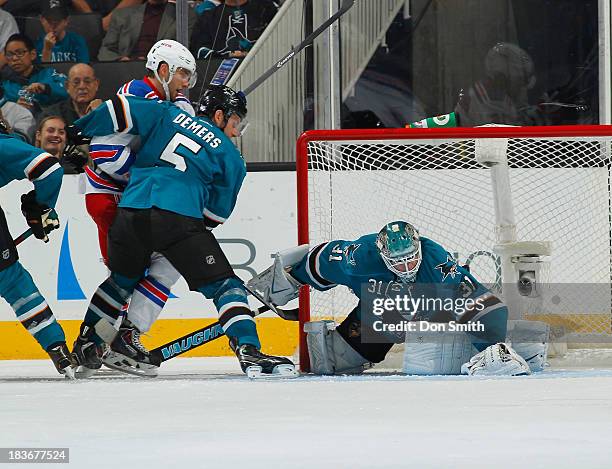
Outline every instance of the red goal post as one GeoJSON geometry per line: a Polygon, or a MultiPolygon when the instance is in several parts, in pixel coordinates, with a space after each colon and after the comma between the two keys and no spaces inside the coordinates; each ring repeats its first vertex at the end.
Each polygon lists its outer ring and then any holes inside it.
{"type": "MultiPolygon", "coordinates": [[[[505,259],[502,248],[516,244],[536,246],[549,266],[547,282],[611,284],[612,249],[611,198],[612,126],[509,127],[398,129],[319,130],[305,132],[297,141],[298,242],[314,245],[333,239],[353,239],[367,233],[377,231],[389,220],[404,219],[414,224],[422,234],[441,243],[464,263],[469,263],[473,273],[484,282],[499,286],[512,280],[512,251],[505,259]]],[[[323,293],[303,288],[300,294],[300,363],[303,370],[310,369],[303,325],[312,318],[343,318],[355,304],[354,295],[342,287],[323,293]]],[[[583,298],[564,299],[566,311],[561,319],[531,304],[525,311],[535,317],[577,327],[578,332],[608,339],[611,335],[611,310],[609,303],[603,311],[582,311],[583,298]]]]}

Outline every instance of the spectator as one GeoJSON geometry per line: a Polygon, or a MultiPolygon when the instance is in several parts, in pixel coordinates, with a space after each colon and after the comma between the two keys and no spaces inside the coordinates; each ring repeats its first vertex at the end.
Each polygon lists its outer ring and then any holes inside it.
{"type": "Polygon", "coordinates": [[[49,153],[59,159],[60,159],[66,145],[66,125],[64,120],[59,116],[49,116],[41,121],[36,132],[35,146],[49,153]]]}
{"type": "Polygon", "coordinates": [[[66,82],[66,88],[69,94],[69,98],[44,109],[42,113],[39,117],[39,121],[48,116],[53,115],[60,116],[69,125],[90,111],[90,106],[94,108],[101,103],[101,99],[95,99],[99,86],[99,81],[96,76],[93,68],[87,64],[76,64],[71,67],[68,73],[68,78],[66,82]]]}
{"type": "Polygon", "coordinates": [[[197,21],[190,41],[192,52],[196,58],[206,58],[211,55],[221,57],[244,57],[263,32],[278,10],[277,4],[270,0],[226,0],[223,4],[204,12],[197,21]]]}
{"type": "MultiPolygon", "coordinates": [[[[59,159],[60,164],[64,170],[64,174],[77,174],[83,170],[75,167],[74,160],[74,155],[66,155],[72,152],[80,152],[80,148],[73,146],[67,147],[66,122],[59,116],[48,116],[40,122],[36,134],[35,146],[44,150],[59,159]]],[[[81,153],[85,162],[87,155],[81,153]]]]}
{"type": "Polygon", "coordinates": [[[5,53],[8,63],[9,73],[1,83],[4,89],[5,96],[8,101],[16,102],[32,112],[36,116],[40,111],[40,107],[50,105],[67,98],[68,95],[64,87],[66,76],[57,72],[52,68],[43,68],[33,63],[36,57],[36,51],[32,42],[27,36],[20,34],[14,34],[8,40],[5,47],[5,53]]]}
{"type": "Polygon", "coordinates": [[[116,10],[128,7],[141,5],[143,2],[143,0],[115,0],[113,5],[109,7],[109,1],[107,0],[104,3],[104,7],[95,10],[99,12],[103,15],[102,24],[104,31],[108,31],[113,14],[116,10]]]}
{"type": "Polygon", "coordinates": [[[35,130],[36,130],[36,123],[32,113],[18,104],[8,101],[4,97],[4,92],[2,87],[0,85],[0,119],[4,121],[8,126],[11,132],[19,136],[28,143],[32,143],[35,130]]]}
{"type": "MultiPolygon", "coordinates": [[[[40,14],[44,3],[39,0],[0,0],[0,6],[3,6],[6,11],[10,12],[13,16],[26,17],[32,17],[40,14]]],[[[86,0],[56,0],[56,3],[72,8],[70,9],[77,13],[89,13],[93,12],[86,0]]]]}
{"type": "Polygon", "coordinates": [[[465,92],[461,90],[459,100],[454,111],[460,126],[471,127],[494,123],[508,125],[533,125],[542,124],[540,113],[536,112],[536,106],[531,106],[528,102],[528,90],[534,86],[536,80],[534,62],[527,52],[515,44],[501,42],[493,46],[488,52],[485,59],[485,76],[476,82],[465,92]]]}
{"type": "Polygon", "coordinates": [[[90,60],[88,47],[84,38],[75,32],[65,30],[69,22],[69,13],[67,8],[63,6],[56,0],[46,0],[42,10],[41,21],[45,34],[39,37],[36,43],[36,48],[38,55],[37,62],[66,62],[89,63],[90,60]]]}
{"type": "MultiPolygon", "coordinates": [[[[111,24],[102,44],[98,57],[99,61],[114,61],[143,60],[154,43],[161,39],[176,39],[176,3],[165,0],[147,0],[144,4],[117,10],[113,13],[111,24]]],[[[190,33],[197,16],[193,9],[189,9],[190,19],[189,18],[190,33]]]]}
{"type": "Polygon", "coordinates": [[[13,16],[8,12],[3,10],[0,5],[0,70],[5,66],[7,62],[4,53],[4,47],[7,41],[10,36],[19,32],[16,22],[13,16]]]}

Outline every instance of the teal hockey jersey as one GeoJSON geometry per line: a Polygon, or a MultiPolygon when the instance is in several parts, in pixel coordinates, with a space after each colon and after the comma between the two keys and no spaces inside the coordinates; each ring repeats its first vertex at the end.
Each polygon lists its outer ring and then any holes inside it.
{"type": "Polygon", "coordinates": [[[35,186],[37,202],[52,208],[55,206],[61,186],[63,171],[57,158],[39,148],[34,147],[13,136],[0,134],[0,188],[15,180],[29,179],[35,186]]]}
{"type": "Polygon", "coordinates": [[[246,165],[240,153],[232,141],[207,118],[192,117],[172,103],[129,96],[114,96],[93,112],[76,121],[75,125],[87,136],[101,136],[116,133],[128,133],[140,136],[142,144],[130,173],[129,183],[122,196],[120,207],[142,209],[155,207],[190,217],[203,218],[209,227],[213,227],[225,221],[234,209],[239,191],[246,174],[246,165]]]}
{"type": "MultiPolygon", "coordinates": [[[[402,291],[402,285],[399,280],[386,266],[376,246],[377,233],[371,233],[354,240],[335,240],[316,246],[291,270],[291,274],[301,283],[310,285],[318,290],[325,291],[340,285],[348,287],[361,300],[363,295],[370,294],[391,297],[396,292],[402,291]]],[[[436,294],[442,297],[460,297],[483,301],[483,309],[470,311],[455,318],[464,322],[479,318],[493,310],[506,307],[464,267],[459,265],[456,259],[439,244],[421,235],[420,239],[421,245],[422,261],[413,284],[417,290],[425,294],[436,294]]]]}

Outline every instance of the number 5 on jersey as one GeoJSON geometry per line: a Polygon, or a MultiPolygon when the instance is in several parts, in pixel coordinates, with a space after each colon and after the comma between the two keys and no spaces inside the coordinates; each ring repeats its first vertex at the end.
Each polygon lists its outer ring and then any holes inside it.
{"type": "Polygon", "coordinates": [[[177,133],[174,136],[165,148],[160,156],[161,160],[168,162],[174,165],[177,170],[185,172],[186,166],[185,158],[175,151],[182,145],[183,146],[196,155],[203,146],[183,134],[177,133]]]}

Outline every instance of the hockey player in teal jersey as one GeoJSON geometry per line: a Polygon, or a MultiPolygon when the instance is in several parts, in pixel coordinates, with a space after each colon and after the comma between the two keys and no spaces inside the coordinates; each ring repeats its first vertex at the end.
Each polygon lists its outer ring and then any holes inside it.
{"type": "MultiPolygon", "coordinates": [[[[365,340],[362,327],[371,327],[373,318],[371,297],[393,298],[394,292],[404,292],[403,286],[409,284],[413,295],[418,291],[441,298],[470,299],[473,306],[447,311],[431,311],[419,310],[410,320],[463,324],[478,323],[482,325],[465,335],[467,344],[462,344],[462,349],[468,349],[465,363],[475,354],[490,349],[500,356],[506,353],[505,344],[495,346],[505,341],[508,315],[507,307],[462,266],[443,247],[432,240],[421,236],[413,226],[403,220],[386,224],[380,232],[365,235],[355,240],[333,240],[319,245],[309,250],[307,245],[278,254],[273,265],[250,281],[249,286],[259,291],[273,304],[281,306],[297,296],[297,289],[306,284],[321,292],[344,284],[359,298],[359,303],[333,332],[324,321],[306,324],[305,329],[309,331],[308,344],[314,372],[324,373],[361,372],[367,364],[382,362],[394,342],[392,336],[370,330],[365,340]]],[[[510,349],[511,363],[507,369],[495,372],[514,374],[529,374],[529,367],[510,349]]],[[[442,365],[433,367],[431,374],[443,374],[446,357],[439,357],[442,365]]],[[[437,361],[428,356],[428,362],[437,361]]],[[[432,344],[431,351],[438,350],[432,344]]]]}
{"type": "MultiPolygon", "coordinates": [[[[8,228],[4,213],[0,207],[0,295],[10,304],[21,323],[49,355],[58,371],[70,378],[74,377],[72,357],[66,345],[64,332],[28,273],[19,261],[18,253],[8,228]]],[[[48,233],[60,225],[54,209],[61,186],[63,171],[55,157],[12,136],[0,133],[0,188],[15,180],[29,179],[33,183],[35,190],[21,196],[23,213],[36,238],[48,242],[48,233]]]]}
{"type": "Polygon", "coordinates": [[[246,289],[233,271],[211,230],[227,220],[233,210],[246,172],[244,160],[230,138],[239,136],[247,113],[245,97],[224,86],[213,86],[207,90],[199,104],[194,118],[172,104],[127,96],[115,96],[93,112],[76,122],[76,126],[86,136],[97,136],[123,132],[140,136],[142,144],[134,164],[115,219],[109,233],[109,268],[113,274],[98,288],[92,299],[73,351],[79,364],[77,377],[90,375],[101,365],[100,356],[104,343],[111,343],[117,332],[116,326],[121,322],[122,308],[147,268],[152,252],[162,253],[186,280],[191,290],[198,291],[214,301],[219,313],[219,319],[244,372],[257,371],[272,374],[294,374],[294,366],[288,359],[262,354],[253,315],[248,305],[246,289]]]}

